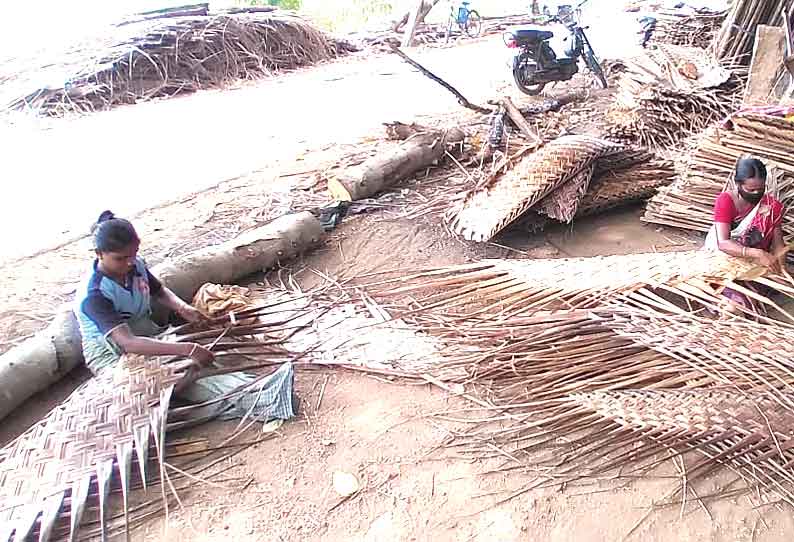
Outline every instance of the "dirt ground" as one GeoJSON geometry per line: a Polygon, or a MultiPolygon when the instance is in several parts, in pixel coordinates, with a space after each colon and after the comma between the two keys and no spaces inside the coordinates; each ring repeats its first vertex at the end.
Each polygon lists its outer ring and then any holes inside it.
{"type": "MultiPolygon", "coordinates": [[[[528,471],[482,475],[484,471],[502,464],[502,460],[468,462],[439,446],[445,437],[462,426],[432,415],[467,408],[467,402],[429,385],[386,380],[345,371],[298,373],[296,389],[302,400],[302,413],[268,440],[244,451],[223,465],[225,478],[234,480],[215,485],[198,481],[179,495],[183,505],[171,509],[168,519],[156,519],[133,533],[133,540],[150,541],[409,541],[611,541],[615,540],[741,542],[785,540],[794,527],[790,512],[761,504],[752,496],[714,501],[705,498],[727,482],[727,477],[713,478],[695,489],[704,501],[692,497],[683,505],[655,508],[682,481],[671,463],[663,464],[656,477],[627,484],[605,479],[584,487],[552,485],[521,494],[499,505],[501,500],[531,483],[539,473],[528,471]],[[355,474],[363,489],[352,498],[342,501],[331,487],[334,472],[355,474]]],[[[509,230],[488,244],[466,243],[451,236],[433,214],[411,220],[378,212],[347,219],[318,250],[291,263],[289,269],[306,288],[319,282],[312,269],[333,275],[456,264],[483,258],[539,258],[682,250],[700,246],[701,237],[641,223],[641,209],[629,208],[531,235],[521,230],[509,230]]],[[[349,144],[337,142],[271,160],[266,168],[226,181],[212,188],[136,215],[135,223],[144,241],[142,253],[150,265],[201,246],[221,241],[291,208],[291,196],[361,142],[351,137],[349,144]]],[[[59,305],[69,302],[91,256],[87,238],[1,266],[0,352],[7,350],[42,328],[59,305]]],[[[49,390],[33,398],[0,424],[0,443],[6,443],[35,422],[87,377],[80,369],[49,390]]],[[[235,424],[218,422],[175,436],[220,441],[233,430],[235,424]]]]}
{"type": "MultiPolygon", "coordinates": [[[[682,482],[670,462],[651,478],[628,484],[606,479],[584,487],[549,486],[526,493],[498,505],[501,500],[533,482],[539,472],[480,474],[505,463],[501,460],[469,461],[455,457],[454,451],[439,446],[445,437],[465,425],[435,418],[434,413],[458,418],[454,411],[471,405],[427,384],[393,382],[356,373],[338,372],[300,374],[296,385],[304,407],[301,417],[283,426],[276,437],[238,455],[225,476],[245,480],[234,487],[198,486],[182,497],[185,509],[172,510],[168,523],[158,520],[135,534],[137,539],[179,541],[253,540],[448,541],[537,541],[668,540],[741,542],[782,540],[794,525],[788,513],[766,508],[760,513],[749,498],[700,503],[693,497],[683,506],[653,507],[682,482]],[[344,502],[332,489],[334,472],[355,474],[363,489],[353,498],[344,502]]],[[[425,221],[383,220],[374,216],[351,222],[325,249],[299,260],[292,269],[315,269],[333,274],[352,260],[367,270],[393,270],[396,252],[403,268],[461,263],[483,257],[539,257],[584,256],[692,248],[700,239],[641,224],[637,208],[575,223],[573,228],[559,228],[533,238],[514,231],[495,240],[501,246],[464,244],[450,237],[440,225],[425,221]]],[[[189,435],[217,440],[229,433],[229,425],[213,424],[189,435]]],[[[696,487],[700,497],[716,492],[730,478],[721,476],[696,487]]],[[[297,272],[311,285],[314,274],[297,272]]]]}

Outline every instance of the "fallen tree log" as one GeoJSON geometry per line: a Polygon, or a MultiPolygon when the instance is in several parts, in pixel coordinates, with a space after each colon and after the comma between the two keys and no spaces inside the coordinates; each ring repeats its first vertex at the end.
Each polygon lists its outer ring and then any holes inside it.
{"type": "Polygon", "coordinates": [[[392,150],[369,159],[360,165],[349,168],[336,177],[328,179],[328,190],[332,198],[338,201],[353,201],[370,197],[417,172],[427,168],[440,162],[450,147],[461,146],[466,136],[460,129],[455,128],[447,131],[436,131],[421,133],[411,136],[392,150]]]}
{"type": "MultiPolygon", "coordinates": [[[[318,220],[308,211],[284,216],[227,242],[163,262],[152,269],[153,274],[183,299],[189,302],[200,286],[206,282],[231,283],[245,276],[273,267],[280,261],[290,258],[315,245],[323,235],[323,229],[318,220]]],[[[29,397],[45,389],[83,362],[80,331],[71,306],[66,306],[56,316],[48,327],[20,345],[0,356],[0,419],[4,418],[29,397]]]]}

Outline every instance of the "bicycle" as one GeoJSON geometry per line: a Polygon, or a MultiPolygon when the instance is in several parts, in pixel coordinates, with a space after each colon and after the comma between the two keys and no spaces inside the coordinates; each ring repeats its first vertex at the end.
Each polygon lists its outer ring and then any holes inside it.
{"type": "Polygon", "coordinates": [[[463,0],[456,12],[454,3],[450,7],[450,14],[446,36],[447,42],[451,34],[453,23],[457,25],[461,32],[472,38],[478,37],[482,29],[482,18],[476,10],[469,9],[470,1],[463,0]]]}

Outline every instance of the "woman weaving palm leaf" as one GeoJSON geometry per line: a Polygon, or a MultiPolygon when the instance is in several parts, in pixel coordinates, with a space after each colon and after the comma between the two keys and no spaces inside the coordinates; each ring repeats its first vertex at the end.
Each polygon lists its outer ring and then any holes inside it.
{"type": "MultiPolygon", "coordinates": [[[[738,161],[735,170],[734,181],[735,189],[721,193],[717,198],[714,207],[714,224],[708,234],[705,245],[707,249],[719,250],[733,256],[752,259],[775,272],[781,271],[785,266],[785,244],[783,239],[782,222],[784,211],[782,203],[766,192],[767,171],[763,162],[755,158],[745,158],[738,161]]],[[[755,310],[754,304],[747,295],[732,289],[726,288],[723,293],[729,301],[748,310],[755,310]]],[[[746,286],[757,291],[759,286],[746,286]]]]}
{"type": "Polygon", "coordinates": [[[249,416],[259,420],[292,418],[297,411],[297,402],[293,394],[293,367],[288,362],[272,375],[260,382],[252,375],[240,372],[202,377],[202,369],[213,364],[215,357],[211,351],[198,343],[170,342],[156,338],[165,330],[153,321],[151,302],[155,300],[187,322],[200,322],[206,318],[200,311],[180,299],[151,273],[138,254],[140,239],[131,223],[106,211],[100,217],[93,230],[96,258],[76,300],[75,312],[81,328],[83,352],[87,366],[95,375],[116,365],[123,354],[137,354],[147,356],[177,356],[192,359],[187,378],[177,388],[179,397],[191,403],[212,405],[198,417],[244,418],[249,416]],[[237,390],[245,390],[250,384],[251,390],[229,398],[237,390]]]}

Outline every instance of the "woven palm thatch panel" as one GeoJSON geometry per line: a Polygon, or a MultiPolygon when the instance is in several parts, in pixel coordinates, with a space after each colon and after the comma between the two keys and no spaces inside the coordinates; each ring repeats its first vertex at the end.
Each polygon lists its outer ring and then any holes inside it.
{"type": "MultiPolygon", "coordinates": [[[[596,415],[613,426],[609,439],[601,438],[601,448],[585,450],[584,455],[605,457],[609,453],[621,453],[621,467],[649,459],[650,454],[666,450],[679,454],[694,450],[705,456],[686,469],[690,483],[707,475],[727,464],[752,487],[759,487],[775,494],[794,506],[794,437],[791,430],[794,419],[794,412],[781,407],[774,398],[764,393],[738,393],[732,389],[686,391],[606,391],[570,396],[570,402],[596,415]],[[635,443],[631,453],[619,452],[628,442],[635,443]]],[[[580,455],[576,460],[581,462],[584,458],[580,455]]]]}
{"type": "Polygon", "coordinates": [[[38,522],[39,540],[46,540],[59,520],[69,521],[72,541],[76,536],[92,486],[98,494],[101,522],[104,529],[110,481],[116,469],[120,474],[125,501],[130,479],[133,453],[137,455],[143,479],[152,434],[161,458],[166,411],[173,386],[180,378],[171,368],[139,356],[125,356],[113,370],[107,370],[87,382],[45,418],[0,451],[0,541],[24,540],[38,522]]]}
{"type": "Polygon", "coordinates": [[[451,222],[452,229],[467,240],[487,241],[547,195],[589,167],[596,158],[619,151],[621,146],[589,136],[564,136],[549,143],[535,152],[525,157],[509,171],[493,180],[485,186],[477,188],[467,195],[451,222]]]}
{"type": "Polygon", "coordinates": [[[384,298],[409,294],[426,308],[437,308],[454,312],[462,308],[469,313],[497,311],[500,315],[519,315],[550,307],[579,308],[595,307],[607,300],[634,294],[632,300],[641,301],[640,290],[661,289],[700,303],[715,303],[718,289],[715,285],[730,284],[733,280],[749,278],[760,269],[750,262],[715,251],[687,251],[681,252],[642,254],[583,258],[523,260],[485,260],[479,263],[436,269],[397,279],[379,287],[384,298]]]}
{"type": "MultiPolygon", "coordinates": [[[[784,404],[794,393],[794,346],[790,339],[794,330],[790,323],[759,323],[744,319],[725,321],[700,318],[692,315],[670,315],[645,311],[624,312],[619,310],[611,313],[591,314],[593,318],[600,320],[619,337],[629,340],[635,345],[647,347],[675,358],[687,367],[700,373],[700,380],[707,380],[710,385],[725,385],[748,391],[763,391],[784,404]]],[[[785,406],[794,410],[794,402],[785,406]]],[[[794,297],[794,289],[788,295],[794,297]]]]}
{"type": "MultiPolygon", "coordinates": [[[[617,207],[645,200],[656,194],[659,189],[672,183],[676,177],[672,162],[657,159],[653,159],[653,155],[645,151],[629,150],[625,152],[601,158],[596,163],[592,179],[586,193],[581,198],[574,218],[598,214],[617,207]]],[[[534,233],[543,230],[546,226],[558,223],[531,209],[520,219],[520,227],[534,233]]],[[[538,205],[537,212],[544,204],[545,198],[538,205]]],[[[553,193],[546,198],[554,197],[553,193]]]]}
{"type": "Polygon", "coordinates": [[[737,160],[750,155],[763,159],[770,171],[767,189],[782,202],[786,210],[783,222],[784,235],[789,242],[794,239],[794,156],[791,151],[794,146],[794,124],[782,118],[756,113],[740,113],[732,117],[729,125],[724,128],[714,127],[707,131],[690,153],[686,161],[686,170],[667,188],[660,190],[659,194],[650,200],[643,221],[698,231],[707,231],[713,223],[713,207],[716,197],[728,186],[737,160]]]}
{"type": "Polygon", "coordinates": [[[669,185],[674,181],[675,173],[671,163],[667,161],[655,161],[615,173],[606,173],[593,180],[590,189],[581,202],[578,215],[585,216],[599,213],[618,206],[644,200],[654,195],[661,188],[669,185]]]}
{"type": "Polygon", "coordinates": [[[561,222],[570,223],[576,214],[580,204],[590,184],[594,169],[594,164],[591,164],[544,198],[536,205],[535,210],[541,214],[561,222]]]}

